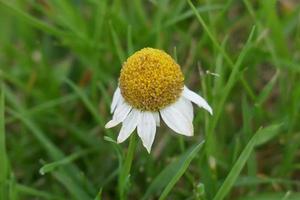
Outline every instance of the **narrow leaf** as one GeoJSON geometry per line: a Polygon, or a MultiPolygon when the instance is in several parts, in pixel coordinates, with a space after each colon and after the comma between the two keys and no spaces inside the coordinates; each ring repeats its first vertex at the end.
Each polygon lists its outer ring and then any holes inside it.
{"type": "Polygon", "coordinates": [[[96,150],[94,147],[93,149],[89,149],[80,151],[72,154],[72,155],[63,158],[63,159],[50,163],[46,164],[39,170],[40,174],[45,175],[45,174],[50,172],[61,166],[68,164],[83,156],[84,156],[96,150]]]}
{"type": "Polygon", "coordinates": [[[266,143],[272,139],[277,136],[278,133],[280,133],[280,128],[281,128],[283,124],[281,123],[277,124],[275,124],[271,125],[259,130],[259,132],[262,132],[262,134],[259,133],[259,137],[257,139],[256,145],[262,145],[266,143]]]}
{"type": "Polygon", "coordinates": [[[258,130],[255,134],[250,140],[244,149],[235,163],[231,169],[228,175],[218,191],[214,198],[214,200],[223,200],[230,191],[236,181],[244,166],[250,155],[257,143],[257,139],[259,138],[261,134],[264,134],[264,131],[260,130],[258,130]]]}
{"type": "Polygon", "coordinates": [[[278,69],[275,74],[272,78],[262,90],[259,96],[258,96],[256,105],[259,106],[261,106],[267,99],[270,95],[278,78],[279,74],[280,71],[278,69]]]}
{"type": "Polygon", "coordinates": [[[7,155],[6,148],[6,144],[5,139],[6,141],[5,134],[5,117],[4,112],[5,108],[4,99],[4,94],[3,87],[1,87],[0,102],[0,199],[6,199],[7,197],[7,191],[6,182],[8,174],[7,155]]]}
{"type": "Polygon", "coordinates": [[[204,143],[204,141],[203,141],[189,151],[187,153],[183,160],[179,160],[182,161],[178,163],[177,167],[177,171],[173,176],[164,190],[159,199],[161,200],[166,199],[167,196],[176,183],[178,182],[181,177],[187,169],[191,161],[194,159],[198,152],[200,150],[204,143]]]}
{"type": "Polygon", "coordinates": [[[190,163],[199,151],[203,145],[204,142],[201,142],[201,143],[193,147],[188,150],[183,154],[175,161],[169,164],[153,181],[148,188],[145,194],[142,199],[144,200],[149,199],[152,195],[156,194],[160,191],[165,187],[165,188],[160,198],[162,199],[166,197],[166,196],[186,170],[190,163]]]}
{"type": "Polygon", "coordinates": [[[125,54],[122,48],[120,40],[118,37],[116,32],[112,24],[113,23],[108,24],[110,25],[110,29],[114,45],[116,49],[117,53],[118,56],[121,64],[124,62],[125,58],[125,54]]]}

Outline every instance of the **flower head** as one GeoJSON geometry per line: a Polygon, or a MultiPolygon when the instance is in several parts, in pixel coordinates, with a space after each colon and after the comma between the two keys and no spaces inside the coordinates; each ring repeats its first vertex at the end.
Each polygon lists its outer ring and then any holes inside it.
{"type": "Polygon", "coordinates": [[[148,48],[144,48],[128,58],[126,62],[125,62],[121,71],[119,83],[122,95],[129,104],[138,109],[145,111],[157,111],[176,101],[180,97],[184,84],[184,78],[179,66],[170,56],[163,51],[156,49],[148,48]]]}
{"type": "Polygon", "coordinates": [[[118,143],[124,142],[137,127],[137,132],[149,154],[155,137],[156,127],[160,125],[160,116],[168,126],[177,133],[188,136],[193,136],[193,111],[192,102],[205,109],[212,114],[212,109],[202,97],[188,89],[184,84],[184,78],[179,65],[166,53],[161,50],[150,48],[145,48],[131,55],[123,65],[120,75],[119,82],[119,86],[116,90],[113,96],[113,100],[111,106],[111,112],[114,113],[112,120],[107,123],[105,127],[110,128],[121,123],[123,124],[118,137],[118,143]]]}

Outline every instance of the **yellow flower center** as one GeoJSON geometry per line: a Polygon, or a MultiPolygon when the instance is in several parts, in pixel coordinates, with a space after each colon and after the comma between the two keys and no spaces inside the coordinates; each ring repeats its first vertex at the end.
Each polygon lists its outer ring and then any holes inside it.
{"type": "Polygon", "coordinates": [[[184,84],[184,78],[179,65],[166,53],[161,50],[150,48],[145,48],[131,55],[123,65],[120,76],[119,83],[122,95],[127,103],[136,108],[141,110],[152,111],[156,111],[176,101],[180,97],[184,84]]]}

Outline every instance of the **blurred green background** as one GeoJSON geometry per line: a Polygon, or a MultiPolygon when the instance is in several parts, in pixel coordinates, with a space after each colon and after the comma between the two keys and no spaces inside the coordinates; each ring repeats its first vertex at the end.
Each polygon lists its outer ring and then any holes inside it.
{"type": "Polygon", "coordinates": [[[225,199],[300,200],[300,124],[300,2],[296,0],[201,0],[197,1],[173,0],[0,0],[0,68],[1,90],[0,119],[0,200],[59,199],[87,200],[94,199],[183,199],[216,200],[225,199]],[[161,48],[177,59],[185,75],[185,84],[206,98],[214,110],[214,116],[210,116],[202,109],[196,108],[194,122],[195,136],[190,138],[176,135],[163,124],[158,130],[151,154],[147,153],[139,141],[135,151],[129,177],[122,181],[122,172],[126,167],[128,141],[118,146],[115,142],[120,127],[109,130],[104,129],[104,125],[111,117],[109,110],[112,95],[117,85],[120,68],[128,56],[144,47],[161,48]],[[205,139],[205,144],[200,143],[205,139]]]}

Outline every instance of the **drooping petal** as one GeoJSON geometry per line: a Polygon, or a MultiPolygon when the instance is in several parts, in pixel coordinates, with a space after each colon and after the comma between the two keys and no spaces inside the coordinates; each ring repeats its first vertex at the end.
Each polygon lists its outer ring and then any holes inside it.
{"type": "Polygon", "coordinates": [[[156,129],[156,125],[155,118],[152,112],[141,112],[141,115],[140,120],[137,127],[137,132],[142,141],[144,147],[147,149],[148,153],[150,153],[153,142],[155,137],[156,129]]]}
{"type": "Polygon", "coordinates": [[[118,87],[115,91],[113,97],[111,105],[110,112],[113,113],[117,106],[120,100],[121,97],[122,99],[121,91],[120,93],[120,88],[118,87]]]}
{"type": "Polygon", "coordinates": [[[137,126],[140,119],[141,112],[140,111],[136,109],[132,109],[131,111],[123,122],[122,125],[122,127],[119,133],[117,140],[118,143],[121,143],[125,141],[131,134],[137,126]]]}
{"type": "Polygon", "coordinates": [[[167,125],[173,130],[177,133],[187,136],[192,136],[193,134],[193,127],[192,120],[187,113],[188,107],[190,106],[183,106],[183,102],[178,101],[159,111],[162,117],[162,118],[167,125]]]}
{"type": "Polygon", "coordinates": [[[112,120],[109,121],[105,126],[105,128],[110,128],[115,126],[124,121],[124,119],[125,119],[132,108],[130,105],[128,105],[124,100],[122,103],[118,104],[113,116],[112,120]]]}
{"type": "Polygon", "coordinates": [[[155,119],[156,125],[158,128],[160,125],[160,119],[159,112],[154,112],[156,113],[153,113],[155,119]]]}
{"type": "Polygon", "coordinates": [[[190,90],[185,86],[184,85],[184,89],[182,95],[187,99],[193,102],[200,107],[203,107],[205,109],[212,115],[213,113],[212,109],[206,101],[206,100],[196,93],[190,90]]]}
{"type": "Polygon", "coordinates": [[[177,101],[176,103],[178,108],[182,113],[183,114],[191,121],[193,121],[194,115],[193,110],[193,106],[190,100],[187,99],[183,97],[180,97],[177,101]]]}

